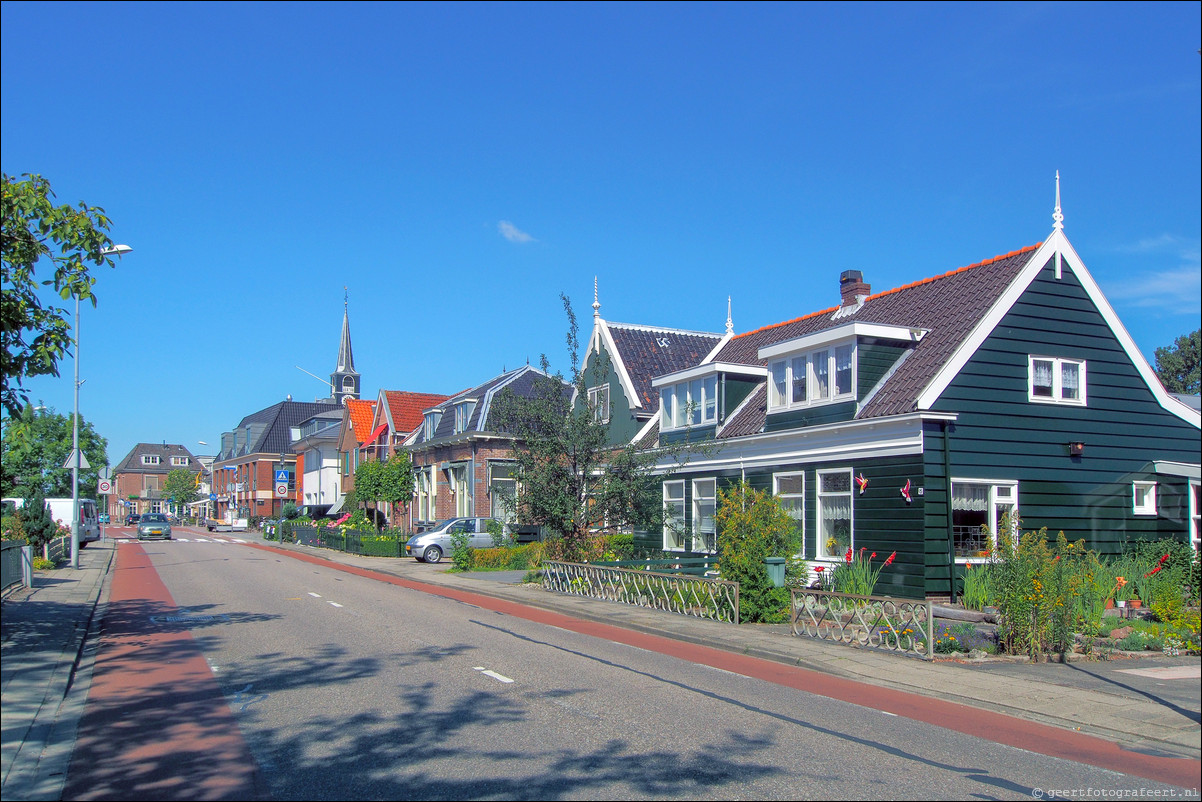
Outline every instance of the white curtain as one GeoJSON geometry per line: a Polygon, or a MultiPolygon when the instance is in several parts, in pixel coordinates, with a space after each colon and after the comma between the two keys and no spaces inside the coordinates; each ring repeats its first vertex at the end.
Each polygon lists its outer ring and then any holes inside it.
{"type": "Polygon", "coordinates": [[[987,512],[989,507],[989,487],[982,485],[961,484],[954,487],[952,505],[953,510],[960,511],[987,512]]]}

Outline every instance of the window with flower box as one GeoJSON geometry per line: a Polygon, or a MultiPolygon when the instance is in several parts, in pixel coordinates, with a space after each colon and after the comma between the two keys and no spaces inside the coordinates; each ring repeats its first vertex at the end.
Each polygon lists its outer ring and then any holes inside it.
{"type": "Polygon", "coordinates": [[[854,550],[854,514],[852,496],[852,468],[829,470],[816,471],[816,513],[818,532],[817,554],[819,558],[832,559],[842,559],[849,548],[854,550]]]}

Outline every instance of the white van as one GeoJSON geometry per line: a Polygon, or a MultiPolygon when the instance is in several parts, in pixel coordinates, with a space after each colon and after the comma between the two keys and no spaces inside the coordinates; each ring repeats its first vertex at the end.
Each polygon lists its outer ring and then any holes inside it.
{"type": "MultiPolygon", "coordinates": [[[[80,512],[79,539],[81,546],[91,542],[100,540],[100,531],[96,504],[94,500],[80,498],[79,502],[80,512]]],[[[73,500],[69,498],[46,498],[46,503],[50,510],[52,518],[60,524],[70,529],[73,500]]],[[[1,501],[5,504],[12,503],[15,509],[23,508],[24,498],[5,498],[1,501]]]]}

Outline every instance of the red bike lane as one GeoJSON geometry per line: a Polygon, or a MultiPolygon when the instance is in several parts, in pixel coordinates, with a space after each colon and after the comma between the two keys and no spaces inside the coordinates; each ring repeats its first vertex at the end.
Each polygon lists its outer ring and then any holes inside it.
{"type": "Polygon", "coordinates": [[[110,593],[89,691],[63,793],[63,799],[116,799],[121,800],[270,799],[227,700],[184,619],[141,545],[123,543],[117,552],[110,593]]]}

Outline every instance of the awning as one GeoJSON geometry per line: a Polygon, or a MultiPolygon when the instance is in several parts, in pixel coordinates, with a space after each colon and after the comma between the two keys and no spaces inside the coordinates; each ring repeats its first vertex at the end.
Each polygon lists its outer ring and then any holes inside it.
{"type": "Polygon", "coordinates": [[[370,443],[374,442],[387,427],[388,423],[382,423],[372,431],[369,437],[362,442],[366,443],[370,443]]]}

